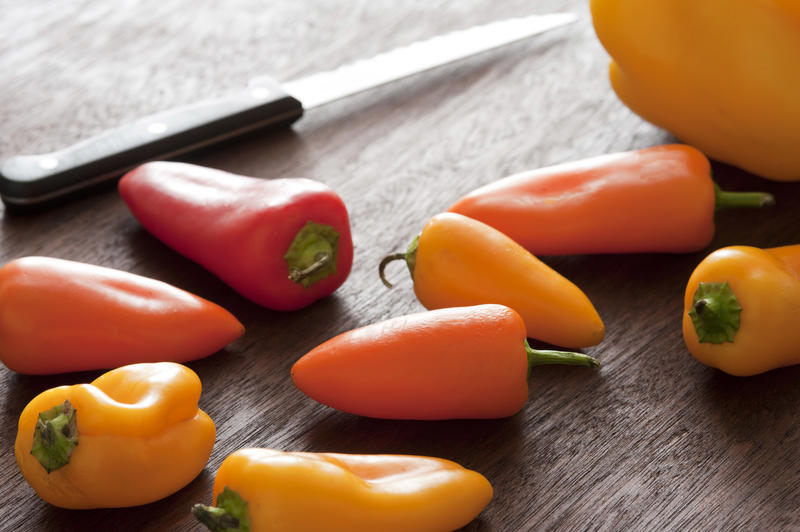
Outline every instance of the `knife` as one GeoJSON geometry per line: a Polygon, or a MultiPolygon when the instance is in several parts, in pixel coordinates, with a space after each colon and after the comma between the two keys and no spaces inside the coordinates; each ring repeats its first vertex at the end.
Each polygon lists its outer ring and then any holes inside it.
{"type": "Polygon", "coordinates": [[[168,159],[260,128],[291,125],[307,110],[418,73],[511,43],[575,21],[576,15],[569,13],[553,13],[504,20],[431,38],[329,71],[314,74],[281,84],[266,76],[254,78],[244,90],[218,98],[202,101],[145,117],[50,153],[11,156],[0,169],[0,196],[9,210],[21,211],[45,207],[86,192],[97,185],[114,179],[142,163],[157,159],[168,159]]]}

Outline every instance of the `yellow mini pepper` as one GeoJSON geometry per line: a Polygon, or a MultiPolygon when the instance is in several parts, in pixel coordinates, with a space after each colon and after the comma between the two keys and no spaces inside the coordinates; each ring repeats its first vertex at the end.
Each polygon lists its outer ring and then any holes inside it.
{"type": "Polygon", "coordinates": [[[641,117],[669,131],[681,140],[698,148],[711,158],[729,163],[766,178],[784,181],[800,180],[800,99],[797,95],[800,84],[800,3],[796,0],[591,0],[591,11],[597,36],[612,58],[609,74],[613,88],[622,101],[641,117]]]}
{"type": "Polygon", "coordinates": [[[52,388],[36,396],[25,408],[20,417],[15,449],[16,460],[25,479],[44,500],[56,506],[74,509],[125,507],[144,504],[166,497],[185,486],[201,472],[208,460],[215,440],[215,427],[211,419],[197,407],[202,387],[198,376],[190,369],[176,362],[130,364],[105,373],[91,383],[52,388]]]}
{"type": "Polygon", "coordinates": [[[259,448],[247,448],[232,453],[221,464],[214,483],[215,507],[194,505],[192,513],[213,531],[239,532],[280,531],[348,531],[415,532],[455,530],[464,526],[474,519],[490,501],[494,490],[484,476],[448,460],[416,456],[288,452],[259,448]]]}
{"type": "Polygon", "coordinates": [[[797,318],[800,311],[800,244],[766,249],[749,246],[731,246],[716,250],[706,257],[696,268],[689,279],[684,296],[683,336],[689,352],[701,362],[733,375],[746,376],[758,374],[776,368],[800,363],[800,330],[797,326],[797,318]]]}

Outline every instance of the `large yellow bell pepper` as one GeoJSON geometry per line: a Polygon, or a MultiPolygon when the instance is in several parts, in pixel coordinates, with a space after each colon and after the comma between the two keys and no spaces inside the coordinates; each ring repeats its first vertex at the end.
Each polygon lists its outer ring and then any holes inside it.
{"type": "Polygon", "coordinates": [[[610,74],[611,84],[621,100],[643,118],[667,130],[686,143],[694,145],[711,158],[729,163],[766,178],[783,181],[800,180],[800,100],[800,3],[796,0],[591,0],[591,10],[597,35],[611,57],[610,74]]]}
{"type": "Polygon", "coordinates": [[[15,447],[16,460],[25,479],[45,501],[59,507],[79,509],[135,506],[164,498],[185,486],[201,472],[209,458],[215,439],[215,427],[212,420],[197,406],[202,384],[196,374],[188,368],[176,363],[165,362],[128,365],[105,373],[91,383],[52,388],[36,396],[21,413],[15,447]]]}
{"type": "Polygon", "coordinates": [[[312,532],[407,531],[421,532],[454,530],[463,527],[476,517],[492,498],[493,490],[486,478],[451,461],[427,457],[399,455],[365,455],[326,453],[286,452],[261,448],[249,448],[234,452],[222,462],[214,483],[215,507],[195,505],[191,512],[212,530],[229,532],[262,531],[312,532]]]}

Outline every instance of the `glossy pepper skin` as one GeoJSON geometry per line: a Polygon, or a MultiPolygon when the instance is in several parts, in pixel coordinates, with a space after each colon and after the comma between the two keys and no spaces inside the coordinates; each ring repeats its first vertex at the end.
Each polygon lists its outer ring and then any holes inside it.
{"type": "Polygon", "coordinates": [[[632,110],[648,121],[666,129],[682,141],[696,146],[712,158],[738,166],[757,175],[780,181],[800,180],[800,128],[800,104],[796,89],[800,84],[800,4],[795,0],[623,0],[591,0],[591,11],[597,36],[611,57],[610,79],[617,96],[632,110]]]}
{"type": "Polygon", "coordinates": [[[797,326],[797,317],[800,310],[800,245],[764,249],[748,246],[730,246],[712,252],[696,268],[689,279],[684,296],[683,335],[688,351],[701,362],[735,376],[751,376],[777,368],[800,363],[800,332],[797,326]]]}
{"type": "Polygon", "coordinates": [[[413,531],[418,532],[449,531],[463,527],[475,518],[492,499],[493,489],[485,476],[447,460],[428,457],[401,455],[368,455],[325,453],[287,452],[261,448],[247,448],[232,453],[221,464],[214,483],[214,501],[223,511],[197,504],[192,511],[214,531],[242,532],[246,531],[304,532],[413,531]],[[214,526],[226,518],[229,526],[214,526]]]}
{"type": "Polygon", "coordinates": [[[465,418],[497,418],[515,415],[527,402],[529,367],[539,364],[566,364],[596,367],[600,364],[592,357],[578,353],[533,350],[527,346],[525,325],[517,312],[503,305],[487,304],[468,307],[446,308],[398,317],[343,333],[323,343],[299,359],[291,369],[293,381],[300,390],[315,400],[341,411],[375,418],[431,420],[465,418]]]}
{"type": "Polygon", "coordinates": [[[735,193],[722,191],[712,182],[710,162],[699,150],[686,145],[673,144],[605,155],[543,168],[514,175],[486,185],[460,198],[449,210],[481,221],[501,231],[536,255],[553,255],[656,252],[681,253],[700,250],[709,244],[715,232],[714,215],[716,209],[737,206],[760,206],[773,203],[772,195],[761,193],[735,193]]]}
{"type": "Polygon", "coordinates": [[[202,471],[210,455],[215,439],[215,423],[197,406],[202,384],[196,374],[188,368],[177,363],[164,362],[127,365],[110,371],[88,384],[56,387],[39,394],[26,406],[21,415],[14,451],[18,465],[25,479],[45,501],[58,507],[76,509],[127,507],[144,504],[166,497],[184,487],[202,471]]]}
{"type": "Polygon", "coordinates": [[[82,263],[46,257],[24,257],[10,262],[0,269],[0,360],[11,370],[27,374],[47,374],[116,367],[131,363],[165,361],[183,362],[208,356],[242,335],[245,329],[236,318],[220,306],[166,283],[118,270],[82,263]]]}
{"type": "Polygon", "coordinates": [[[604,338],[605,330],[602,320],[587,296],[574,284],[545,264],[503,233],[481,222],[456,213],[442,213],[430,219],[406,253],[387,256],[379,267],[381,277],[387,286],[391,286],[382,274],[387,263],[396,259],[405,259],[411,272],[417,298],[428,309],[494,303],[509,306],[522,315],[529,337],[560,346],[574,348],[596,345],[604,338]]]}
{"type": "Polygon", "coordinates": [[[145,229],[174,250],[206,268],[246,298],[271,309],[285,311],[302,308],[334,292],[347,278],[352,267],[353,251],[348,213],[342,200],[331,188],[317,181],[302,178],[264,179],[242,176],[189,164],[159,161],[145,164],[126,174],[119,183],[119,192],[133,214],[145,229]]]}

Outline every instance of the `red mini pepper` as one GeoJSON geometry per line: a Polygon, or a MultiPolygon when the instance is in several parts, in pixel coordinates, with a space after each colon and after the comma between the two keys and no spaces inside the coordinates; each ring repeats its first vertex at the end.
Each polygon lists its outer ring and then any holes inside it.
{"type": "Polygon", "coordinates": [[[593,357],[579,353],[532,349],[527,345],[525,324],[517,312],[503,305],[487,304],[467,307],[452,307],[398,317],[340,334],[317,347],[298,360],[290,371],[295,385],[313,399],[342,411],[375,418],[428,420],[462,418],[495,418],[511,416],[523,407],[528,397],[528,377],[531,365],[562,364],[596,367],[600,364],[593,357]]]}
{"type": "Polygon", "coordinates": [[[317,181],[302,178],[264,179],[243,176],[190,164],[158,161],[145,164],[127,173],[119,183],[120,194],[134,215],[146,230],[176,251],[205,267],[246,298],[266,307],[277,310],[296,310],[332,293],[346,280],[352,266],[353,252],[348,213],[342,200],[331,188],[317,181]]]}
{"type": "Polygon", "coordinates": [[[220,306],[163,282],[119,270],[47,257],[26,257],[10,262],[0,269],[0,359],[9,369],[26,374],[46,374],[112,368],[137,362],[185,362],[212,354],[243,334],[244,328],[236,318],[220,306]]]}
{"type": "Polygon", "coordinates": [[[720,190],[712,180],[710,163],[704,154],[691,146],[675,144],[605,155],[517,174],[486,185],[459,199],[449,210],[481,221],[499,230],[536,255],[566,255],[570,254],[659,252],[680,253],[700,250],[709,244],[714,234],[714,212],[725,207],[759,207],[775,203],[771,194],[727,192],[720,190]]]}

